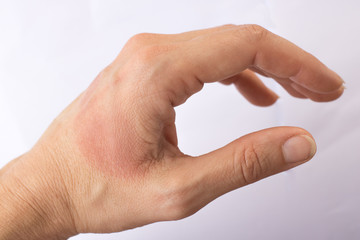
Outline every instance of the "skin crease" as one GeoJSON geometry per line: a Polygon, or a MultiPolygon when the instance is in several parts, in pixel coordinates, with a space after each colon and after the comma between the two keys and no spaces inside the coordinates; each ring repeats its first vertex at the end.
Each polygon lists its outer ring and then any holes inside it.
{"type": "MultiPolygon", "coordinates": [[[[217,81],[229,85],[233,84],[251,103],[260,106],[271,106],[279,97],[264,85],[254,72],[271,77],[280,83],[291,95],[301,98],[309,98],[315,101],[329,101],[337,99],[343,93],[342,80],[314,57],[291,43],[256,25],[226,25],[218,27],[179,34],[139,34],[130,39],[115,60],[98,75],[88,88],[57,117],[31,150],[0,171],[0,195],[7,198],[0,198],[0,211],[6,209],[22,209],[23,211],[7,211],[5,216],[0,216],[0,223],[13,222],[9,225],[0,226],[0,239],[65,239],[76,234],[89,232],[102,233],[118,232],[155,222],[181,219],[191,215],[221,195],[274,174],[297,166],[309,160],[314,152],[308,158],[289,163],[284,157],[283,150],[284,143],[292,137],[306,135],[309,140],[301,146],[310,146],[315,151],[315,144],[307,131],[294,127],[280,127],[267,129],[244,136],[213,152],[197,157],[188,156],[178,148],[175,121],[175,107],[183,103],[192,95],[201,90],[204,84],[217,81]],[[21,204],[21,200],[14,203],[14,195],[8,189],[13,189],[16,181],[24,184],[15,185],[29,204],[21,204]],[[29,221],[13,224],[29,215],[29,221]],[[11,220],[2,221],[1,217],[11,220]]],[[[307,153],[309,149],[295,149],[300,157],[303,150],[307,153]]]]}

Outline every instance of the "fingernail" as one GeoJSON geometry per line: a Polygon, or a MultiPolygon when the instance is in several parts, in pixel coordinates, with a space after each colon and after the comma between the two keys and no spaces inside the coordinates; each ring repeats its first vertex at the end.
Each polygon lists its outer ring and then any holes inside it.
{"type": "Polygon", "coordinates": [[[316,144],[312,138],[306,135],[300,135],[292,137],[285,142],[282,148],[285,161],[289,163],[293,163],[307,160],[311,158],[315,155],[316,151],[316,144]]]}

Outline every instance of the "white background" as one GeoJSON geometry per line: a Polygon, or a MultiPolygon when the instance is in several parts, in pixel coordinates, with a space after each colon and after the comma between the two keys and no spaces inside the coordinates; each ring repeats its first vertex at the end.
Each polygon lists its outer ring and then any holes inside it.
{"type": "Polygon", "coordinates": [[[277,104],[268,108],[261,108],[250,105],[231,87],[213,84],[207,86],[184,105],[177,108],[177,123],[180,147],[186,154],[199,155],[220,147],[244,134],[269,127],[281,125],[300,126],[310,131],[318,142],[318,153],[312,161],[297,168],[232,192],[218,199],[187,219],[174,222],[159,223],[120,233],[105,235],[86,234],[77,236],[71,239],[238,239],[318,239],[360,239],[360,101],[358,72],[360,67],[360,3],[355,0],[340,1],[330,0],[274,0],[270,1],[260,0],[184,0],[180,1],[160,0],[114,0],[12,1],[0,0],[0,166],[31,148],[56,115],[90,84],[99,71],[112,61],[129,37],[140,32],[174,33],[229,23],[257,23],[287,38],[316,56],[344,78],[347,86],[346,92],[340,100],[325,104],[291,98],[271,80],[265,78],[264,82],[278,92],[281,97],[277,104]]]}

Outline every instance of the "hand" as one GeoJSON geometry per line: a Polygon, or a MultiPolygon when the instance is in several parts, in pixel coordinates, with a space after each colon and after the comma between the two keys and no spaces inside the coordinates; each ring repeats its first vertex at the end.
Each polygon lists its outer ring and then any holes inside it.
{"type": "MultiPolygon", "coordinates": [[[[57,117],[33,149],[3,169],[0,174],[3,198],[0,204],[6,211],[7,219],[17,219],[19,210],[23,216],[32,216],[22,221],[22,230],[8,231],[1,236],[16,236],[20,239],[26,234],[26,239],[65,238],[78,233],[91,232],[103,233],[120,231],[159,221],[181,219],[194,213],[216,198],[230,191],[301,164],[309,160],[315,154],[316,146],[310,134],[302,129],[291,127],[278,127],[257,132],[240,138],[222,148],[199,157],[191,157],[181,152],[177,145],[174,107],[183,103],[192,95],[201,90],[204,84],[217,81],[234,85],[252,104],[264,106],[272,105],[279,98],[257,78],[254,72],[273,78],[295,97],[311,99],[315,101],[330,101],[339,97],[344,90],[341,78],[312,56],[286,40],[256,25],[225,26],[173,35],[151,34],[140,34],[131,38],[118,56],[93,82],[80,96],[57,117]]],[[[4,229],[12,227],[5,224],[4,229]]]]}

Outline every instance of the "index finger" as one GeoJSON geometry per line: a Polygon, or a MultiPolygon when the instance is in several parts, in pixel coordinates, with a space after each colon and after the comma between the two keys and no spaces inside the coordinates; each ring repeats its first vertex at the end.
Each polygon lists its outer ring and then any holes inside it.
{"type": "Polygon", "coordinates": [[[328,68],[316,58],[290,42],[276,35],[257,25],[244,25],[238,27],[195,38],[185,43],[179,48],[177,53],[179,61],[176,63],[180,72],[183,77],[179,84],[175,78],[170,85],[173,91],[183,95],[179,89],[187,89],[187,97],[201,89],[197,86],[197,82],[201,84],[223,80],[239,73],[250,67],[254,67],[259,69],[269,75],[284,79],[288,79],[310,91],[317,93],[325,94],[334,92],[342,87],[343,81],[337,74],[328,68]],[[178,86],[183,83],[185,86],[178,86]]]}

